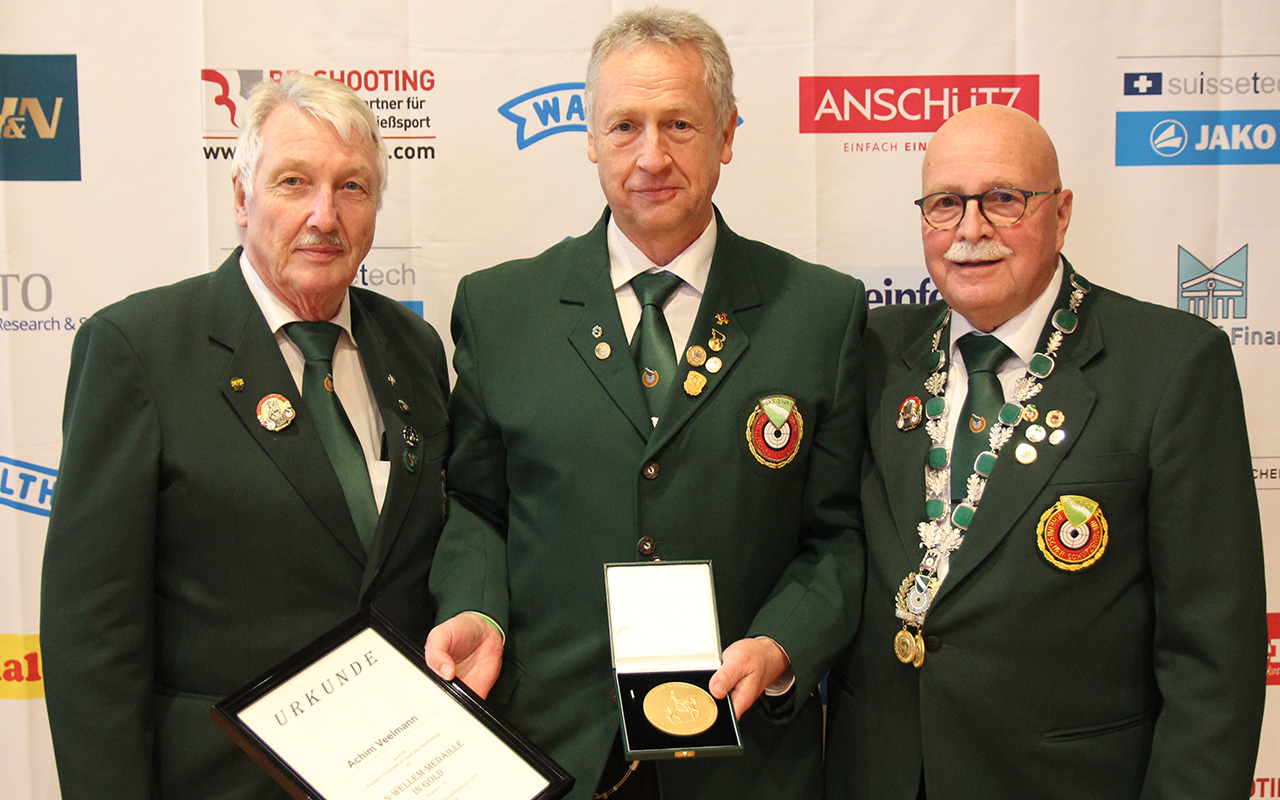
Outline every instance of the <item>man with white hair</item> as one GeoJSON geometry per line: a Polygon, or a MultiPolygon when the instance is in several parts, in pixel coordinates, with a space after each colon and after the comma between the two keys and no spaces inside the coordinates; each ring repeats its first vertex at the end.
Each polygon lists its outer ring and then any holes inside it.
{"type": "Polygon", "coordinates": [[[235,215],[244,243],[214,272],[127,298],[93,315],[75,337],[63,425],[63,453],[45,551],[41,623],[48,709],[63,799],[94,798],[283,798],[287,796],[209,720],[210,707],[364,606],[373,605],[420,642],[434,618],[426,580],[443,519],[441,471],[447,445],[447,371],[441,342],[432,328],[400,303],[349,285],[370,247],[386,181],[386,155],[373,113],[353,91],[328,79],[292,74],[256,87],[248,103],[232,178],[235,215]]]}
{"type": "Polygon", "coordinates": [[[1079,800],[1224,800],[1248,796],[1263,711],[1266,634],[1262,543],[1241,394],[1227,336],[1212,324],[1186,313],[1138,301],[1092,284],[1061,255],[1074,198],[1062,182],[1052,141],[1037,121],[1012,108],[984,104],[953,115],[935,134],[924,157],[921,208],[925,263],[944,300],[928,306],[893,306],[871,312],[867,339],[869,468],[862,483],[868,558],[866,595],[855,643],[830,676],[826,796],[878,800],[1079,800]]]}
{"type": "Polygon", "coordinates": [[[861,282],[734,234],[712,204],[721,166],[730,162],[737,120],[729,58],[721,37],[702,19],[686,12],[648,9],[620,14],[596,39],[587,73],[588,159],[595,163],[608,208],[591,231],[536,256],[468,275],[459,286],[453,319],[458,379],[451,407],[457,448],[450,459],[450,516],[431,581],[443,620],[428,638],[427,662],[444,675],[463,679],[562,764],[578,780],[571,798],[743,798],[809,800],[821,794],[822,711],[814,690],[848,635],[861,593],[862,557],[857,498],[863,420],[861,334],[867,312],[861,282]],[[711,559],[724,661],[709,679],[692,688],[706,702],[729,695],[740,720],[744,756],[626,763],[620,739],[602,566],[607,563],[711,559]]]}

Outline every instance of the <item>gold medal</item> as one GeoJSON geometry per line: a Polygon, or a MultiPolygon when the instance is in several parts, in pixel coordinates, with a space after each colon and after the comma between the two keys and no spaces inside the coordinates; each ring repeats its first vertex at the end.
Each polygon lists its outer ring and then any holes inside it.
{"type": "Polygon", "coordinates": [[[915,637],[907,631],[905,627],[896,633],[894,640],[894,649],[896,657],[904,664],[910,664],[914,662],[916,658],[916,649],[917,649],[915,637]]]}
{"type": "Polygon", "coordinates": [[[708,347],[713,351],[718,352],[722,350],[726,339],[725,335],[716,329],[711,329],[711,337],[708,342],[708,347]]]}
{"type": "Polygon", "coordinates": [[[687,349],[686,359],[689,365],[695,367],[701,367],[706,361],[706,352],[701,346],[693,345],[687,349]]]}
{"type": "Polygon", "coordinates": [[[665,733],[677,736],[690,736],[702,733],[711,728],[718,716],[718,710],[714,698],[706,691],[692,684],[677,681],[660,684],[648,692],[643,701],[644,715],[652,725],[665,733]]]}
{"type": "Polygon", "coordinates": [[[915,654],[911,664],[918,669],[922,666],[926,651],[925,646],[921,632],[918,629],[914,636],[915,654]]]}

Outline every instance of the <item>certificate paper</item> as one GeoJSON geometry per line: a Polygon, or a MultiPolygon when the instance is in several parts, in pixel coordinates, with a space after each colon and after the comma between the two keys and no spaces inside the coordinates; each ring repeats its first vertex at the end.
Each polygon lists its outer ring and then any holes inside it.
{"type": "Polygon", "coordinates": [[[395,634],[380,629],[385,621],[376,626],[357,626],[356,632],[323,649],[318,659],[300,659],[305,666],[288,668],[214,708],[214,719],[297,797],[331,800],[384,800],[416,798],[435,800],[528,800],[561,797],[573,783],[547,756],[502,725],[470,695],[428,671],[419,652],[413,660],[395,634]]]}

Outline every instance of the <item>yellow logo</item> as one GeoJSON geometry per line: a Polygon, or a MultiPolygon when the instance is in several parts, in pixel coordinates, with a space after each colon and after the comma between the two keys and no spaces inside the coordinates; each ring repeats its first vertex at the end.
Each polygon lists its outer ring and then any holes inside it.
{"type": "Polygon", "coordinates": [[[38,635],[0,634],[0,700],[13,699],[39,699],[45,696],[40,648],[38,635]]]}
{"type": "Polygon", "coordinates": [[[41,139],[55,139],[62,108],[63,98],[59,97],[55,99],[51,117],[46,115],[38,98],[31,97],[4,97],[0,109],[0,138],[25,139],[30,131],[26,125],[29,121],[35,133],[41,139]]]}

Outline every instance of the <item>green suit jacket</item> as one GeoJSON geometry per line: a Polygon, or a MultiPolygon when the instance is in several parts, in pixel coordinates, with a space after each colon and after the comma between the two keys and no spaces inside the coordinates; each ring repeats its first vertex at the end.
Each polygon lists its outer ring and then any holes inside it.
{"type": "Polygon", "coordinates": [[[1082,301],[1079,328],[1065,340],[1035,404],[1042,426],[1053,409],[1063,412],[1063,443],[1040,442],[1029,465],[1014,458],[1015,446],[1027,442],[1025,420],[1001,452],[975,515],[925,621],[926,655],[920,669],[900,663],[894,655],[895,594],[923,556],[916,527],[924,518],[923,478],[930,441],[924,425],[905,432],[895,425],[904,398],[930,396],[924,389],[933,334],[942,322],[945,306],[894,306],[872,312],[867,339],[870,467],[864,474],[863,495],[868,547],[867,589],[860,627],[851,651],[832,674],[829,702],[828,793],[831,797],[914,800],[923,766],[929,800],[1128,798],[1204,800],[1247,797],[1257,750],[1263,705],[1266,631],[1260,527],[1240,390],[1227,337],[1204,320],[1095,287],[1082,301]],[[1098,561],[1079,571],[1060,570],[1042,554],[1037,538],[1042,516],[1068,493],[1096,500],[1108,526],[1108,541],[1098,561]]]}
{"type": "Polygon", "coordinates": [[[431,578],[441,620],[464,610],[482,611],[501,623],[507,635],[502,672],[490,698],[508,718],[576,776],[575,798],[590,798],[618,729],[602,565],[609,562],[710,559],[713,563],[722,645],[750,635],[769,635],[787,650],[797,676],[794,698],[776,703],[774,722],[756,707],[741,722],[746,757],[696,759],[658,764],[664,798],[813,798],[821,795],[821,707],[806,700],[845,641],[857,612],[863,568],[856,493],[864,427],[862,345],[866,298],[859,281],[733,234],[717,216],[718,242],[690,342],[706,347],[713,329],[724,334],[723,366],[694,397],[680,387],[691,366],[683,361],[660,424],[652,428],[611,283],[606,239],[607,212],[591,232],[536,256],[469,275],[460,284],[453,315],[457,380],[451,406],[456,448],[449,461],[450,516],[431,578]],[[759,463],[747,447],[748,420],[761,396],[792,396],[804,423],[794,460],[779,469],[759,463]],[[608,358],[595,354],[599,343],[610,346],[608,358]]]}
{"type": "Polygon", "coordinates": [[[353,332],[386,429],[385,454],[393,466],[371,558],[363,552],[337,479],[279,349],[240,272],[238,250],[215,272],[130,297],[92,316],[75,335],[64,417],[63,454],[48,532],[42,586],[41,639],[46,671],[47,703],[63,798],[284,798],[284,793],[208,719],[210,705],[262,673],[370,602],[394,620],[421,642],[433,619],[426,577],[442,523],[441,469],[447,446],[447,372],[440,340],[430,326],[397,302],[365,290],[351,289],[353,332]],[[271,392],[285,395],[300,413],[285,429],[270,433],[257,421],[256,403],[271,392]],[[419,434],[417,470],[406,468],[403,429],[411,425],[419,434]]]}

